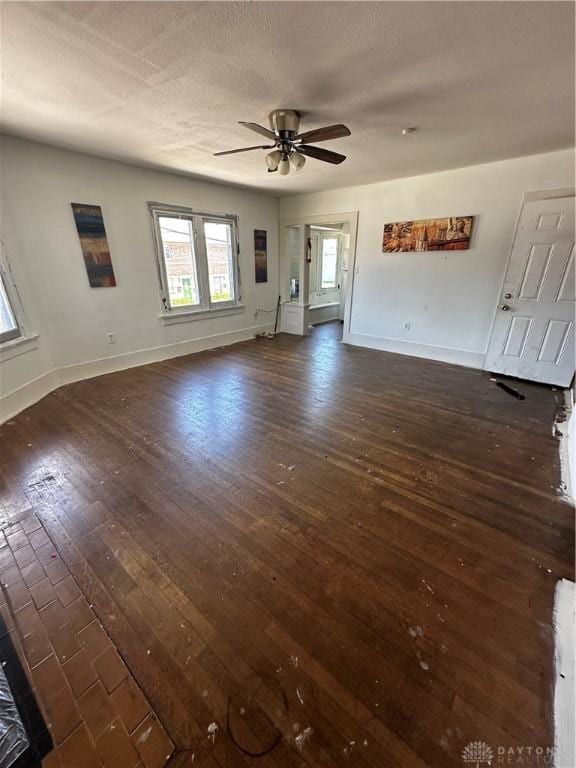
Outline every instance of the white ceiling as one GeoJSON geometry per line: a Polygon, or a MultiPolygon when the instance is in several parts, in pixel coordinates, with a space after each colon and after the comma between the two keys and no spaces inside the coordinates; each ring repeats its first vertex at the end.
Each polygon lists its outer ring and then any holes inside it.
{"type": "Polygon", "coordinates": [[[3,131],[45,142],[138,163],[286,194],[338,187],[412,175],[557,149],[573,144],[574,94],[574,4],[567,2],[6,2],[2,3],[3,131]],[[263,151],[218,158],[212,152],[260,143],[260,138],[236,123],[241,120],[267,123],[267,113],[274,108],[293,108],[302,112],[304,130],[341,121],[349,126],[353,136],[321,145],[349,156],[340,167],[309,159],[303,172],[285,177],[266,173],[263,151]],[[404,126],[420,126],[419,132],[403,138],[400,133],[404,126]]]}

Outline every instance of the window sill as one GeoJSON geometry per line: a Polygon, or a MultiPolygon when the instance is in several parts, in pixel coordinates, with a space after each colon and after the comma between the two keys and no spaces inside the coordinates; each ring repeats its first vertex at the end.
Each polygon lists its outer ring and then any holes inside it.
{"type": "Polygon", "coordinates": [[[180,311],[169,313],[161,313],[159,316],[164,325],[170,325],[183,323],[203,319],[208,319],[212,317],[221,317],[231,315],[242,314],[245,310],[245,304],[239,304],[237,305],[214,309],[186,311],[180,311]]]}
{"type": "Polygon", "coordinates": [[[340,305],[340,302],[336,301],[332,301],[330,302],[326,302],[316,303],[318,304],[311,303],[309,308],[312,310],[313,309],[318,309],[332,307],[336,307],[340,305]]]}
{"type": "Polygon", "coordinates": [[[3,362],[7,360],[38,348],[38,343],[39,333],[32,333],[32,334],[8,341],[0,344],[0,362],[3,362]]]}

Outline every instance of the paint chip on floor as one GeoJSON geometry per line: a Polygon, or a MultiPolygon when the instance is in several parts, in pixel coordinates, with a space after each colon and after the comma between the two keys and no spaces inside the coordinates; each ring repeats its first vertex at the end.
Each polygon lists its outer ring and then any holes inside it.
{"type": "Polygon", "coordinates": [[[211,722],[208,726],[207,730],[208,738],[212,740],[213,744],[215,741],[216,735],[219,729],[219,725],[215,722],[211,722]]]}
{"type": "Polygon", "coordinates": [[[295,743],[298,749],[301,750],[309,740],[313,733],[313,729],[308,725],[299,735],[295,737],[295,743]]]}

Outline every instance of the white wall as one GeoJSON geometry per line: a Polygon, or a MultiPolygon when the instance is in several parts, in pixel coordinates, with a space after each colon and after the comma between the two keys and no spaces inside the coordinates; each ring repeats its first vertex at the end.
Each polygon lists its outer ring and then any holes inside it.
{"type": "Polygon", "coordinates": [[[275,309],[278,293],[278,201],[270,196],[128,165],[10,137],[2,137],[2,186],[1,190],[2,236],[31,328],[39,331],[38,348],[0,363],[4,419],[28,402],[30,381],[46,374],[47,391],[56,384],[50,370],[57,369],[59,382],[63,382],[249,337],[273,322],[274,314],[255,314],[256,309],[275,309]],[[171,203],[207,211],[233,213],[239,216],[242,294],[246,309],[242,314],[209,318],[168,326],[161,323],[159,293],[148,201],[171,203]],[[101,205],[117,283],[117,287],[90,289],[70,205],[71,201],[101,205]],[[253,229],[268,231],[268,284],[255,284],[253,229]],[[115,331],[118,343],[109,345],[106,333],[115,331]]]}
{"type": "Polygon", "coordinates": [[[280,202],[280,219],[288,222],[292,217],[331,214],[354,210],[359,212],[357,250],[350,327],[345,329],[345,340],[356,344],[475,366],[482,366],[523,196],[530,191],[574,187],[574,152],[567,150],[394,181],[284,198],[280,202]],[[383,225],[388,222],[470,214],[476,216],[470,250],[464,251],[409,253],[381,253],[383,225]],[[410,322],[410,330],[404,330],[404,322],[410,322]]]}
{"type": "MultiPolygon", "coordinates": [[[[0,419],[5,419],[63,382],[246,338],[273,322],[273,314],[254,315],[256,308],[274,309],[278,290],[278,200],[265,195],[111,161],[5,136],[2,141],[2,187],[0,193],[2,237],[27,314],[29,329],[41,332],[33,348],[0,363],[0,419]],[[244,314],[166,326],[161,322],[153,242],[146,202],[152,200],[239,215],[244,314]],[[70,206],[71,201],[102,205],[118,287],[90,289],[70,206]],[[269,231],[269,282],[257,285],[254,281],[253,234],[255,227],[269,231]],[[107,332],[117,333],[117,344],[108,345],[107,332]]],[[[523,196],[535,191],[574,187],[574,154],[569,150],[406,179],[281,199],[281,218],[359,211],[357,254],[350,327],[345,328],[346,339],[353,343],[481,367],[523,196]],[[469,251],[381,254],[382,227],[388,221],[469,214],[477,217],[469,251]]]]}

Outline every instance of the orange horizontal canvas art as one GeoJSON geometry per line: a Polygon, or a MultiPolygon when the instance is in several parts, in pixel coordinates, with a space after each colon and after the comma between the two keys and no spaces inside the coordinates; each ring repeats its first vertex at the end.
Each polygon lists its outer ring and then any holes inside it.
{"type": "Polygon", "coordinates": [[[436,219],[409,221],[386,224],[384,226],[382,252],[388,252],[443,250],[464,250],[469,248],[469,244],[473,220],[473,216],[461,216],[436,219]]]}

